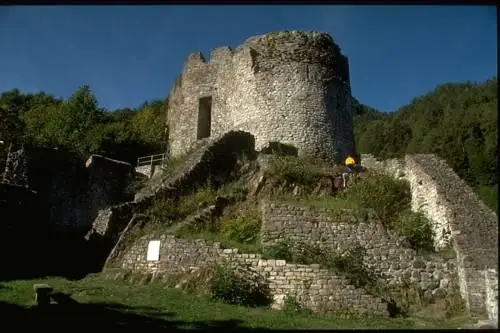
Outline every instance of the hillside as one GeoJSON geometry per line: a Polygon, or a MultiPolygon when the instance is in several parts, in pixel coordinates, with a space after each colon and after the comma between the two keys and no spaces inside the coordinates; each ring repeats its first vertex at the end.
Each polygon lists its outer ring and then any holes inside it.
{"type": "MultiPolygon", "coordinates": [[[[408,180],[397,179],[377,171],[376,160],[370,164],[368,156],[363,157],[367,169],[350,179],[346,188],[342,187],[342,170],[312,159],[255,151],[255,137],[246,132],[232,131],[222,136],[199,141],[188,154],[170,161],[166,171],[147,180],[137,178],[131,189],[134,200],[110,206],[99,211],[84,239],[99,276],[87,278],[69,287],[77,289],[86,284],[92,290],[94,283],[147,284],[150,291],[160,284],[167,290],[184,289],[185,295],[200,294],[210,298],[203,307],[210,308],[219,302],[256,307],[277,316],[271,309],[282,308],[285,314],[320,314],[322,319],[345,315],[353,320],[369,317],[391,325],[401,324],[404,328],[428,326],[458,327],[477,320],[477,316],[492,313],[489,303],[496,275],[488,271],[484,285],[456,275],[456,260],[460,255],[482,267],[494,267],[498,225],[496,215],[484,207],[456,175],[433,156],[407,157],[404,172],[408,180]],[[452,248],[445,240],[437,249],[434,243],[458,231],[463,235],[452,248]],[[444,230],[440,212],[447,208],[453,218],[444,230]],[[468,294],[459,293],[457,279],[467,284],[468,294]],[[158,247],[156,259],[149,257],[152,244],[158,247]],[[411,211],[415,201],[426,213],[411,211]],[[433,239],[436,229],[440,236],[433,239]]],[[[99,107],[89,88],[84,86],[66,101],[59,101],[49,97],[11,94],[10,104],[3,102],[4,130],[12,142],[21,141],[56,146],[84,155],[95,152],[134,162],[139,153],[154,152],[163,149],[163,102],[146,103],[137,110],[107,112],[99,107]],[[41,100],[47,105],[34,104],[33,100],[41,100]],[[16,98],[24,102],[15,107],[16,98]]],[[[413,115],[413,109],[402,115],[404,108],[393,115],[383,114],[354,101],[355,127],[361,152],[369,134],[375,135],[382,149],[368,151],[383,157],[411,151],[414,127],[417,121],[406,123],[413,115]]],[[[83,308],[93,301],[69,290],[83,308]]],[[[152,306],[156,301],[150,299],[141,305],[152,306]]],[[[288,320],[279,326],[291,327],[288,320]]],[[[163,313],[167,306],[159,303],[163,313]]],[[[357,322],[357,327],[370,326],[357,322]]]]}
{"type": "Polygon", "coordinates": [[[498,156],[497,139],[497,77],[482,83],[448,83],[440,85],[428,94],[414,99],[409,104],[390,114],[384,114],[353,100],[354,125],[357,147],[359,153],[369,153],[382,157],[418,153],[433,153],[446,160],[453,169],[476,190],[482,200],[498,212],[498,203],[497,160],[498,156]]]}
{"type": "MultiPolygon", "coordinates": [[[[498,188],[496,159],[498,155],[497,146],[497,77],[482,83],[450,83],[442,84],[426,95],[416,98],[407,105],[390,114],[384,114],[353,99],[354,130],[358,152],[384,157],[409,153],[434,153],[447,161],[453,169],[473,187],[487,204],[497,211],[498,188]]],[[[147,102],[135,109],[105,110],[99,106],[97,100],[88,86],[81,86],[68,100],[61,100],[42,92],[35,94],[24,94],[16,89],[0,94],[0,139],[5,142],[0,150],[0,166],[2,170],[8,143],[24,141],[40,145],[56,146],[81,153],[82,157],[92,153],[102,154],[109,157],[134,163],[137,157],[160,152],[165,149],[165,116],[164,107],[169,99],[147,102]]]]}

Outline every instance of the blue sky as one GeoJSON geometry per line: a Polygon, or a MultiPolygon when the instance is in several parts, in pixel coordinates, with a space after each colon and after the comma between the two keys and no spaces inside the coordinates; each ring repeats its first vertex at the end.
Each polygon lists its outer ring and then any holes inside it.
{"type": "Polygon", "coordinates": [[[24,92],[45,91],[59,97],[68,97],[80,84],[89,84],[103,107],[111,109],[122,107],[136,107],[144,101],[166,97],[189,52],[202,51],[207,58],[211,48],[226,46],[236,47],[250,36],[278,30],[311,30],[329,32],[349,58],[353,96],[363,103],[384,111],[392,111],[445,82],[483,81],[497,74],[497,55],[496,10],[495,6],[235,6],[24,6],[0,7],[0,91],[17,88],[24,92]]]}

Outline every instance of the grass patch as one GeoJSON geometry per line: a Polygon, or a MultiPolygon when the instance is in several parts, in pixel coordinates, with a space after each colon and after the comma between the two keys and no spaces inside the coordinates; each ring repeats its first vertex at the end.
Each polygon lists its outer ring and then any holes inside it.
{"type": "Polygon", "coordinates": [[[292,156],[277,156],[271,160],[265,171],[265,176],[276,180],[276,181],[281,183],[298,185],[309,191],[313,189],[314,187],[322,177],[317,171],[319,167],[323,166],[327,167],[324,163],[310,159],[301,158],[292,156]]]}
{"type": "Polygon", "coordinates": [[[241,305],[253,307],[263,306],[267,306],[271,304],[272,300],[267,282],[262,276],[250,272],[224,262],[223,264],[213,265],[203,267],[191,272],[180,273],[170,276],[166,279],[169,286],[175,286],[184,290],[191,294],[208,295],[214,301],[220,301],[228,304],[241,305]]]}
{"type": "MultiPolygon", "coordinates": [[[[323,315],[300,312],[291,312],[272,310],[265,307],[251,308],[214,301],[207,295],[200,296],[189,294],[177,289],[165,288],[165,284],[155,283],[140,285],[123,281],[103,280],[93,276],[79,281],[71,281],[55,278],[36,280],[21,280],[0,284],[0,301],[21,306],[31,305],[33,294],[32,283],[48,283],[57,291],[71,294],[74,299],[81,303],[103,311],[103,315],[97,310],[95,316],[90,316],[82,310],[77,310],[73,316],[62,315],[49,321],[51,325],[64,321],[73,320],[81,325],[92,325],[101,328],[106,320],[110,327],[123,329],[134,324],[136,328],[146,329],[183,327],[182,328],[236,329],[239,327],[248,328],[289,329],[344,329],[355,328],[360,329],[449,328],[453,329],[463,324],[463,318],[443,320],[419,320],[411,318],[384,318],[361,316],[342,318],[332,315],[323,315]],[[115,314],[114,318],[109,316],[111,310],[115,314]],[[120,317],[115,313],[121,313],[120,317]]],[[[21,329],[24,324],[31,326],[35,323],[33,318],[22,320],[16,315],[16,328],[21,329]]],[[[4,325],[9,321],[9,315],[5,312],[4,325]]]]}
{"type": "Polygon", "coordinates": [[[368,209],[361,207],[354,201],[338,196],[305,196],[297,197],[289,195],[281,195],[275,199],[275,200],[306,208],[310,208],[322,210],[322,212],[337,220],[344,222],[350,222],[362,220],[365,221],[369,219],[368,217],[373,213],[373,209],[368,209]]]}
{"type": "Polygon", "coordinates": [[[147,234],[158,236],[168,231],[173,226],[205,207],[214,203],[218,192],[208,184],[199,188],[193,193],[189,195],[183,196],[178,200],[168,197],[155,197],[152,204],[138,219],[134,226],[126,235],[123,241],[125,248],[129,246],[139,238],[147,234]]]}

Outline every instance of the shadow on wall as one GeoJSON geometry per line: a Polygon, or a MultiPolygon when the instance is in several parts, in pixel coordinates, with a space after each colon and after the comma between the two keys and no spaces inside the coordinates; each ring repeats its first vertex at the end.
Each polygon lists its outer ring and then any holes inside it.
{"type": "Polygon", "coordinates": [[[281,156],[298,156],[298,149],[292,145],[280,143],[281,142],[276,142],[272,141],[274,142],[269,142],[269,144],[264,148],[261,151],[262,154],[271,154],[281,156]]]}
{"type": "Polygon", "coordinates": [[[39,330],[50,330],[55,327],[70,331],[76,328],[87,330],[132,329],[151,332],[180,332],[196,330],[201,330],[207,332],[218,332],[222,331],[235,332],[254,332],[258,331],[273,332],[272,330],[245,328],[241,327],[242,322],[238,320],[230,320],[205,322],[197,321],[189,322],[173,319],[176,313],[169,313],[161,312],[155,309],[145,307],[139,308],[133,308],[121,304],[99,303],[85,304],[79,303],[66,294],[58,293],[53,296],[57,303],[43,307],[23,307],[15,304],[0,302],[0,313],[2,313],[2,326],[7,327],[15,327],[21,331],[35,327],[39,330]],[[135,314],[130,312],[137,312],[142,314],[135,314]]]}
{"type": "Polygon", "coordinates": [[[241,157],[245,156],[251,159],[256,158],[255,145],[255,139],[253,135],[247,132],[241,131],[232,131],[225,134],[209,147],[203,154],[200,161],[196,162],[191,171],[187,171],[180,186],[176,186],[179,190],[178,194],[183,195],[190,193],[200,186],[205,184],[209,180],[211,185],[216,188],[225,184],[231,181],[238,176],[238,162],[241,157]]]}
{"type": "Polygon", "coordinates": [[[4,255],[0,279],[34,278],[49,275],[57,275],[72,279],[83,277],[91,268],[95,247],[85,242],[83,238],[98,210],[106,205],[122,201],[126,196],[125,192],[131,169],[130,164],[94,155],[87,161],[87,165],[73,154],[48,148],[21,145],[11,147],[4,183],[0,183],[0,250],[4,255]]]}

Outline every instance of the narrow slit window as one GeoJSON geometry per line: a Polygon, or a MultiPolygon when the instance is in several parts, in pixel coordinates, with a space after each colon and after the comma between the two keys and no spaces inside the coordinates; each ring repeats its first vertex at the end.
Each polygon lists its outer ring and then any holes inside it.
{"type": "Polygon", "coordinates": [[[212,102],[212,97],[211,96],[205,97],[199,99],[198,118],[197,139],[199,140],[205,138],[210,137],[211,131],[211,124],[212,102]]]}

